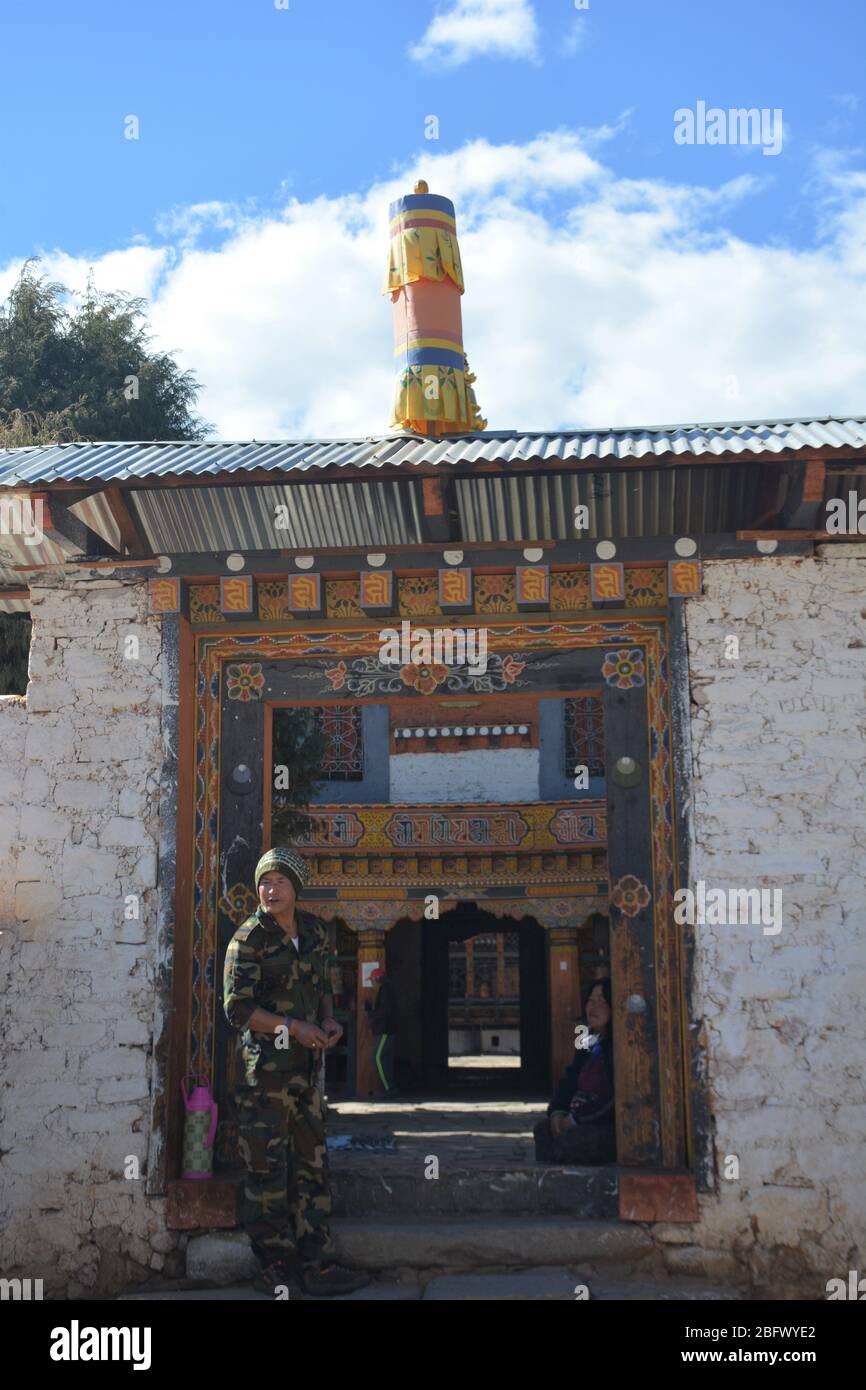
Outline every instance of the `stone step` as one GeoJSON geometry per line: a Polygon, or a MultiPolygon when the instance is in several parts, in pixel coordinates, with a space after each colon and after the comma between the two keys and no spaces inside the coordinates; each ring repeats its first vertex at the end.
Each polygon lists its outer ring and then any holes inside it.
{"type": "MultiPolygon", "coordinates": [[[[640,1226],[615,1222],[575,1221],[568,1217],[552,1217],[396,1219],[333,1218],[332,1230],[339,1256],[349,1266],[379,1272],[443,1271],[450,1274],[467,1271],[496,1273],[508,1268],[560,1265],[591,1273],[612,1269],[618,1277],[629,1277],[639,1269],[650,1277],[660,1270],[659,1257],[649,1233],[640,1226]]],[[[186,1275],[189,1280],[226,1286],[250,1280],[256,1269],[248,1237],[241,1231],[207,1233],[190,1238],[186,1254],[186,1275]]]]}
{"type": "Polygon", "coordinates": [[[472,1165],[450,1167],[435,1179],[425,1179],[421,1165],[414,1164],[411,1171],[393,1161],[368,1160],[359,1155],[341,1155],[331,1162],[330,1178],[334,1215],[339,1217],[390,1218],[404,1215],[422,1218],[429,1216],[524,1216],[567,1215],[579,1221],[612,1219],[618,1216],[618,1171],[613,1167],[565,1167],[537,1164],[507,1168],[472,1165]]]}
{"type": "MultiPolygon", "coordinates": [[[[694,1280],[662,1278],[630,1281],[592,1275],[581,1277],[568,1268],[548,1266],[510,1273],[469,1273],[453,1275],[434,1275],[424,1282],[412,1283],[375,1282],[351,1294],[328,1300],[304,1297],[302,1301],[571,1301],[581,1299],[616,1301],[737,1301],[745,1296],[735,1289],[694,1280]]],[[[214,1289],[177,1289],[121,1295],[119,1301],[273,1301],[269,1295],[256,1292],[247,1284],[214,1289]]]]}
{"type": "Polygon", "coordinates": [[[576,1221],[565,1216],[447,1218],[434,1216],[425,1220],[348,1218],[334,1219],[332,1229],[342,1259],[350,1266],[374,1270],[409,1268],[419,1270],[440,1269],[453,1271],[558,1265],[581,1268],[611,1267],[628,1272],[644,1263],[655,1268],[659,1258],[650,1234],[639,1225],[593,1220],[576,1221]]]}

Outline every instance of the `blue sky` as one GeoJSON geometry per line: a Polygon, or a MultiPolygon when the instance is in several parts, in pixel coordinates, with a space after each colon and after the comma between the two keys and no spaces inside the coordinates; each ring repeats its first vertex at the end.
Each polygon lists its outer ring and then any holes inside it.
{"type": "Polygon", "coordinates": [[[389,306],[377,298],[386,245],[387,200],[425,172],[434,190],[456,197],[467,283],[464,316],[480,401],[493,427],[583,424],[600,408],[631,424],[658,401],[683,418],[720,400],[712,418],[741,418],[766,402],[766,413],[866,409],[863,342],[850,297],[863,289],[863,250],[857,224],[864,200],[866,8],[861,1],[731,0],[726,4],[593,0],[581,11],[569,0],[288,0],[288,10],[266,0],[148,0],[148,4],[6,0],[0,15],[0,149],[0,295],[26,256],[42,254],[48,271],[75,287],[93,264],[99,286],[148,294],[159,342],[178,349],[208,388],[201,406],[221,434],[382,429],[387,408],[374,400],[389,369],[389,306]],[[642,339],[647,298],[662,287],[682,300],[678,321],[694,356],[701,315],[719,311],[739,282],[745,298],[719,325],[724,345],[707,364],[705,383],[677,382],[677,360],[663,362],[664,390],[653,384],[653,343],[617,383],[610,317],[622,337],[642,339]],[[676,110],[754,106],[782,112],[782,149],[770,156],[757,145],[681,145],[673,137],[676,110]],[[278,314],[256,326],[282,360],[244,386],[227,344],[269,289],[269,267],[278,314]],[[812,317],[802,323],[846,364],[841,375],[799,370],[784,340],[800,321],[786,309],[787,286],[812,317]],[[566,310],[596,325],[585,339],[564,337],[553,383],[540,337],[566,310]],[[335,317],[322,245],[340,267],[340,342],[312,320],[335,317]],[[280,323],[310,330],[315,381],[280,332],[280,323]],[[502,295],[514,297],[511,330],[525,339],[499,359],[502,295]],[[327,405],[320,377],[338,361],[345,366],[327,405]],[[633,258],[644,256],[653,282],[639,283],[633,258]],[[439,140],[425,140],[425,118],[438,117],[439,140]],[[130,114],[140,121],[138,140],[123,138],[130,114]],[[365,313],[345,312],[345,297],[366,303],[365,313]],[[506,400],[531,418],[501,417],[506,400]],[[504,242],[488,259],[499,226],[504,242]]]}

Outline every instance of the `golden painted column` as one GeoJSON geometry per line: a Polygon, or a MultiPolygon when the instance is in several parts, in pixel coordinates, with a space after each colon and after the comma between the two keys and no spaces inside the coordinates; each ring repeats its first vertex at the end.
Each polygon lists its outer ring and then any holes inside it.
{"type": "Polygon", "coordinates": [[[549,982],[551,1037],[551,1067],[553,1086],[557,1084],[565,1069],[574,1060],[574,1029],[581,1016],[581,1000],[576,926],[557,926],[547,928],[549,953],[549,982]]]}
{"type": "Polygon", "coordinates": [[[367,1006],[371,1009],[376,995],[377,983],[369,979],[365,987],[364,978],[377,965],[385,968],[385,931],[377,928],[358,929],[356,1053],[356,1095],[359,1100],[367,1099],[378,1092],[379,1088],[374,1065],[374,1043],[371,1025],[371,1016],[367,1006]]]}

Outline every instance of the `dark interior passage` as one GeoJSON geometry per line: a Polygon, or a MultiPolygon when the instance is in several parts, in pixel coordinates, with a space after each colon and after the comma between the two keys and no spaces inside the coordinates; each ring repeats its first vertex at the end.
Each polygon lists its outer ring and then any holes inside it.
{"type": "Polygon", "coordinates": [[[549,1084],[549,1049],[545,935],[534,919],[498,918],[465,902],[433,921],[400,921],[387,935],[386,954],[389,976],[395,981],[400,1001],[400,1021],[396,1057],[397,1082],[401,1089],[443,1093],[453,1089],[482,1088],[521,1094],[545,1089],[549,1084]],[[516,1065],[500,1065],[507,1046],[516,1065]],[[485,1047],[493,1057],[490,1065],[482,1058],[485,1047]],[[457,1060],[468,1055],[469,1065],[457,1060]]]}

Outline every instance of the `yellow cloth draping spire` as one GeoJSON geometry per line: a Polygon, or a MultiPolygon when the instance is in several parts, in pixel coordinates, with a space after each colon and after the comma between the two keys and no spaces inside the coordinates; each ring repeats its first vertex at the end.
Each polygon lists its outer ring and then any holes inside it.
{"type": "Polygon", "coordinates": [[[430,365],[412,365],[404,367],[399,373],[392,407],[390,427],[424,433],[442,434],[485,430],[487,423],[481,416],[472,385],[476,378],[467,368],[464,372],[453,368],[430,365]]]}
{"type": "Polygon", "coordinates": [[[462,293],[464,288],[461,260],[456,234],[434,226],[406,227],[394,233],[391,239],[389,264],[382,293],[388,293],[422,279],[437,281],[449,277],[462,293]]]}

